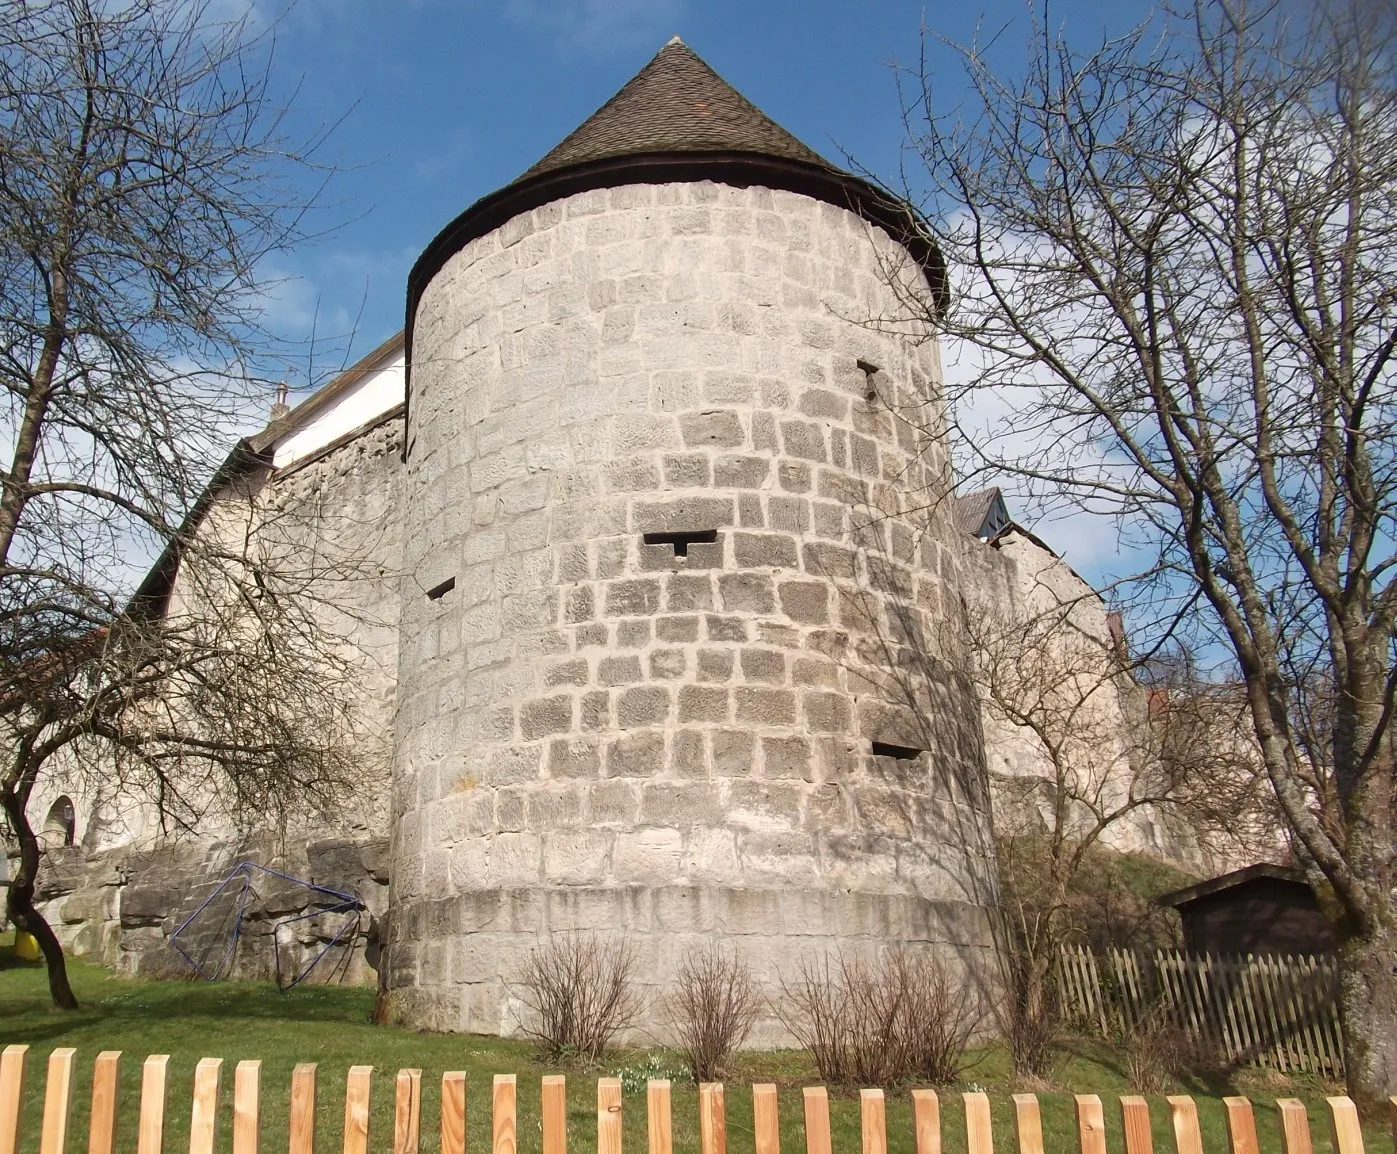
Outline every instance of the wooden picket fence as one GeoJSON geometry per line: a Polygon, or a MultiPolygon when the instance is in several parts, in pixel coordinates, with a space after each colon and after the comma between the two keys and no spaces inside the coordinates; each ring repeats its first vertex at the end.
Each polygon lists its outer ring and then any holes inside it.
{"type": "MultiPolygon", "coordinates": [[[[65,1153],[73,1084],[74,1048],[57,1048],[48,1057],[39,1154],[65,1153]]],[[[120,1052],[106,1050],[96,1057],[92,1086],[88,1154],[115,1154],[120,1052]]],[[[169,1056],[148,1056],[143,1066],[136,1154],[162,1154],[169,1056]]],[[[260,1062],[240,1061],[234,1071],[231,1154],[259,1154],[260,1062]]],[[[221,1058],[199,1060],[194,1077],[189,1154],[215,1154],[221,1058]]],[[[21,1112],[27,1045],[8,1045],[0,1055],[0,1154],[17,1154],[21,1137],[21,1112]]],[[[289,1154],[315,1154],[317,1065],[306,1063],[295,1066],[290,1085],[289,1154]]],[[[421,1135],[421,1069],[404,1069],[397,1072],[392,1154],[419,1154],[421,1135]]],[[[347,1071],[342,1154],[368,1154],[372,1066],[360,1065],[347,1071]]],[[[440,1154],[466,1154],[466,1074],[449,1071],[442,1076],[440,1154]]],[[[491,1154],[517,1154],[516,1075],[496,1075],[492,1087],[491,1154]]],[[[597,1154],[622,1154],[622,1087],[619,1078],[597,1080],[597,1154]]],[[[566,1082],[563,1076],[542,1077],[542,1154],[566,1154],[566,1082]]],[[[702,1084],[699,1088],[700,1154],[727,1154],[723,1084],[702,1084]]],[[[652,1079],[646,1094],[647,1154],[672,1154],[670,1082],[652,1079]]],[[[911,1090],[916,1154],[941,1154],[941,1099],[933,1089],[911,1090]]],[[[753,1085],[754,1154],[781,1154],[776,1086],[753,1085]]],[[[805,1154],[832,1154],[828,1095],[824,1086],[803,1089],[805,1154]]],[[[961,1093],[968,1154],[994,1154],[990,1102],[984,1092],[961,1093]]],[[[1154,1154],[1149,1105],[1143,1096],[1122,1096],[1119,1101],[1126,1154],[1154,1154]]],[[[1363,1137],[1354,1103],[1346,1097],[1327,1098],[1334,1154],[1364,1154],[1363,1137]]],[[[1105,1110],[1099,1095],[1075,1096],[1080,1154],[1107,1154],[1105,1110]]],[[[881,1088],[860,1091],[862,1154],[887,1154],[885,1098],[881,1088]]],[[[1253,1104],[1245,1097],[1224,1098],[1231,1154],[1259,1154],[1253,1104]]],[[[1313,1154],[1307,1109],[1299,1099],[1277,1099],[1284,1154],[1313,1154]]],[[[1196,1104],[1189,1096],[1167,1097],[1178,1154],[1204,1154],[1196,1104]]],[[[1042,1122],[1036,1095],[1013,1095],[1018,1154],[1044,1154],[1042,1122]]],[[[1394,1131],[1397,1135],[1397,1100],[1391,1100],[1394,1131]]]]}
{"type": "Polygon", "coordinates": [[[1343,1076],[1343,1055],[1337,1000],[1338,968],[1334,958],[1303,955],[1220,955],[1177,950],[1135,951],[1113,948],[1098,956],[1080,947],[1064,947],[1059,956],[1058,979],[1062,1005],[1072,1021],[1108,1037],[1140,1028],[1153,1015],[1161,1015],[1196,1043],[1232,1063],[1272,1068],[1286,1073],[1305,1072],[1338,1078],[1343,1076]]]}

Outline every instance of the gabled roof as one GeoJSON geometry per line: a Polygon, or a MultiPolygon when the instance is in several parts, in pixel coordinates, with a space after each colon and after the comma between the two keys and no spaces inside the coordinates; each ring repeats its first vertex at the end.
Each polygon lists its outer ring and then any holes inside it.
{"type": "Polygon", "coordinates": [[[271,422],[262,430],[239,440],[216,470],[137,588],[129,612],[164,613],[177,574],[184,543],[196,532],[221,490],[244,476],[272,466],[272,452],[277,442],[317,414],[359,382],[384,358],[402,347],[405,335],[400,331],[343,371],[284,416],[271,422]]]}
{"type": "Polygon", "coordinates": [[[992,537],[1011,522],[1001,489],[996,486],[953,497],[953,518],[956,528],[977,537],[992,537]]]}
{"type": "Polygon", "coordinates": [[[1259,863],[1162,895],[1154,900],[1157,904],[1176,908],[1201,898],[1262,879],[1280,880],[1308,887],[1304,874],[1296,869],[1269,863],[1259,863]]]}
{"type": "Polygon", "coordinates": [[[262,453],[273,447],[277,442],[318,414],[376,369],[387,357],[402,350],[404,342],[404,332],[400,330],[336,376],[284,415],[268,424],[262,431],[247,438],[253,450],[262,453]]]}
{"type": "Polygon", "coordinates": [[[525,178],[590,161],[651,152],[747,152],[830,167],[829,162],[793,136],[735,90],[676,36],[606,103],[524,174],[525,178]]]}

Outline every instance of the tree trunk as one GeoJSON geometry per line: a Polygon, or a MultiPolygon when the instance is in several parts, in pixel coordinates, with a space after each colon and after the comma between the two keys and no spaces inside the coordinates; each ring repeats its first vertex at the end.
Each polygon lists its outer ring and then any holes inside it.
{"type": "Polygon", "coordinates": [[[69,982],[62,948],[48,923],[33,905],[40,856],[38,842],[30,826],[22,803],[16,795],[6,792],[3,807],[20,845],[20,864],[16,875],[10,883],[6,898],[7,915],[13,924],[36,939],[45,958],[51,996],[55,1007],[66,1010],[78,1009],[78,1003],[69,982]]]}
{"type": "Polygon", "coordinates": [[[1385,1116],[1389,1097],[1397,1093],[1397,952],[1397,934],[1385,926],[1365,936],[1354,936],[1340,947],[1340,997],[1347,1084],[1350,1095],[1369,1116],[1385,1116]]]}

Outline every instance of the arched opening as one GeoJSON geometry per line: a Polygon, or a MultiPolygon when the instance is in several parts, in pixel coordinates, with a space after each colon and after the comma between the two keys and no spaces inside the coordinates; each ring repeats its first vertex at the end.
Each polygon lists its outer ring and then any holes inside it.
{"type": "Polygon", "coordinates": [[[75,813],[73,804],[70,798],[65,795],[59,797],[50,808],[44,822],[40,836],[40,842],[44,849],[49,849],[72,846],[74,842],[75,832],[75,813]]]}

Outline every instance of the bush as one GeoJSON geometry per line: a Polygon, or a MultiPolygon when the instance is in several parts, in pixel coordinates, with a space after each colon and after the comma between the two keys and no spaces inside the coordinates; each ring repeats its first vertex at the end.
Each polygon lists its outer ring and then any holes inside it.
{"type": "Polygon", "coordinates": [[[524,1030],[538,1042],[542,1056],[551,1062],[574,1057],[594,1063],[618,1034],[635,1024],[641,1005],[632,983],[636,962],[634,948],[625,940],[604,940],[593,934],[556,934],[545,946],[532,951],[520,977],[526,1002],[536,1015],[536,1022],[524,1030]]]}
{"type": "Polygon", "coordinates": [[[832,964],[828,956],[818,963],[804,962],[796,982],[784,985],[783,1022],[811,1053],[822,1080],[842,1085],[891,1085],[911,1080],[943,1084],[957,1081],[965,1048],[980,1018],[978,997],[934,956],[893,948],[872,961],[841,955],[832,964]]]}
{"type": "Polygon", "coordinates": [[[1193,1040],[1185,1029],[1176,1022],[1165,1005],[1157,1004],[1149,1009],[1121,1038],[1121,1046],[1131,1087],[1143,1094],[1163,1094],[1191,1072],[1208,1069],[1216,1065],[1216,1054],[1193,1040]]]}
{"type": "Polygon", "coordinates": [[[679,967],[676,990],[669,998],[669,1006],[679,1042],[678,1048],[695,1082],[720,1081],[726,1076],[732,1055],[748,1035],[764,1002],[747,966],[735,953],[729,953],[715,943],[687,956],[679,967]]]}

